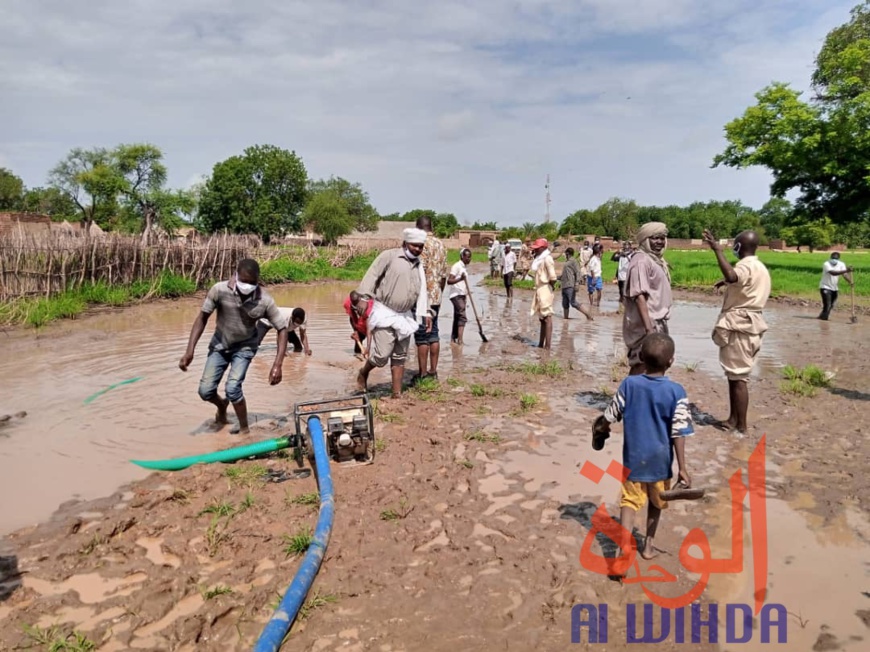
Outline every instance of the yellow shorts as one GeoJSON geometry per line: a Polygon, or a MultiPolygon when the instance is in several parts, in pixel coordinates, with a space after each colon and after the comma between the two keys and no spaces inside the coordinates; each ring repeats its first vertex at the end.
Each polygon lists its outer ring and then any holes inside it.
{"type": "Polygon", "coordinates": [[[668,505],[667,501],[663,500],[660,495],[661,492],[670,489],[671,480],[665,480],[652,483],[625,481],[621,487],[619,507],[628,507],[638,512],[646,503],[648,496],[651,504],[660,509],[666,509],[668,505]]]}
{"type": "Polygon", "coordinates": [[[762,335],[745,333],[736,331],[729,331],[717,328],[713,339],[719,346],[719,360],[728,380],[747,382],[761,349],[762,335]]]}

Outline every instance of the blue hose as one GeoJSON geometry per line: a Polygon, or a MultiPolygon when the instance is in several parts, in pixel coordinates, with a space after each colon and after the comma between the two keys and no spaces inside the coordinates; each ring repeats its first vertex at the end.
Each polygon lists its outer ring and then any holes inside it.
{"type": "Polygon", "coordinates": [[[329,462],[320,418],[312,415],[308,420],[308,427],[315,458],[315,465],[321,502],[318,520],[312,542],[292,582],[285,593],[281,602],[261,634],[254,648],[255,652],[278,652],[319,570],[330,538],[334,513],[334,494],[329,462]]]}

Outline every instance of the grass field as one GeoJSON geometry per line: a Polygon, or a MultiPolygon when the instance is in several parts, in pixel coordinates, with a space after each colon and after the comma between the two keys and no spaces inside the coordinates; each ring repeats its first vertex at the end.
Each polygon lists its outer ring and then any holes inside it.
{"type": "MultiPolygon", "coordinates": [[[[762,252],[759,256],[771,272],[772,296],[818,299],[822,265],[830,256],[825,253],[804,253],[762,252]]],[[[714,254],[709,251],[667,251],[665,257],[671,267],[672,283],[674,287],[688,289],[707,289],[722,278],[714,254]]],[[[843,252],[841,260],[846,264],[855,268],[855,296],[865,298],[870,297],[870,254],[843,252]]],[[[603,259],[603,277],[607,284],[616,276],[617,263],[609,260],[609,255],[603,259]]],[[[849,286],[844,279],[840,284],[840,301],[848,300],[849,286]]],[[[532,289],[534,283],[530,281],[515,281],[515,287],[532,289]]],[[[736,262],[736,258],[729,253],[727,257],[732,264],[736,262]]],[[[501,285],[501,281],[491,281],[492,285],[501,285]]]]}

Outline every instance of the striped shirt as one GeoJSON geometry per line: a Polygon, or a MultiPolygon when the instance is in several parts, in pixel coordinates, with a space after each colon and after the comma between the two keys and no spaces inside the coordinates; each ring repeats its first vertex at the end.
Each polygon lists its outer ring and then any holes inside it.
{"type": "Polygon", "coordinates": [[[630,470],[628,480],[638,482],[656,482],[672,478],[672,468],[675,456],[671,439],[693,435],[694,431],[685,389],[665,376],[634,375],[623,380],[604,415],[608,422],[613,423],[624,419],[623,465],[630,470]]]}
{"type": "Polygon", "coordinates": [[[224,281],[216,284],[211,287],[200,311],[209,315],[216,311],[217,315],[216,329],[209,345],[210,350],[223,351],[233,351],[247,347],[257,348],[259,341],[257,322],[265,317],[276,330],[287,327],[287,321],[282,315],[271,296],[260,286],[250,296],[243,300],[236,290],[234,281],[224,281]]]}

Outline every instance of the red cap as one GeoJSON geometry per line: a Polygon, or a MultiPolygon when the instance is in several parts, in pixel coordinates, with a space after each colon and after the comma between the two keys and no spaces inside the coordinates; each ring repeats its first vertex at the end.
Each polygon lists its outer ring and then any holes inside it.
{"type": "Polygon", "coordinates": [[[548,248],[549,244],[547,238],[538,238],[532,245],[531,249],[548,248]]]}

